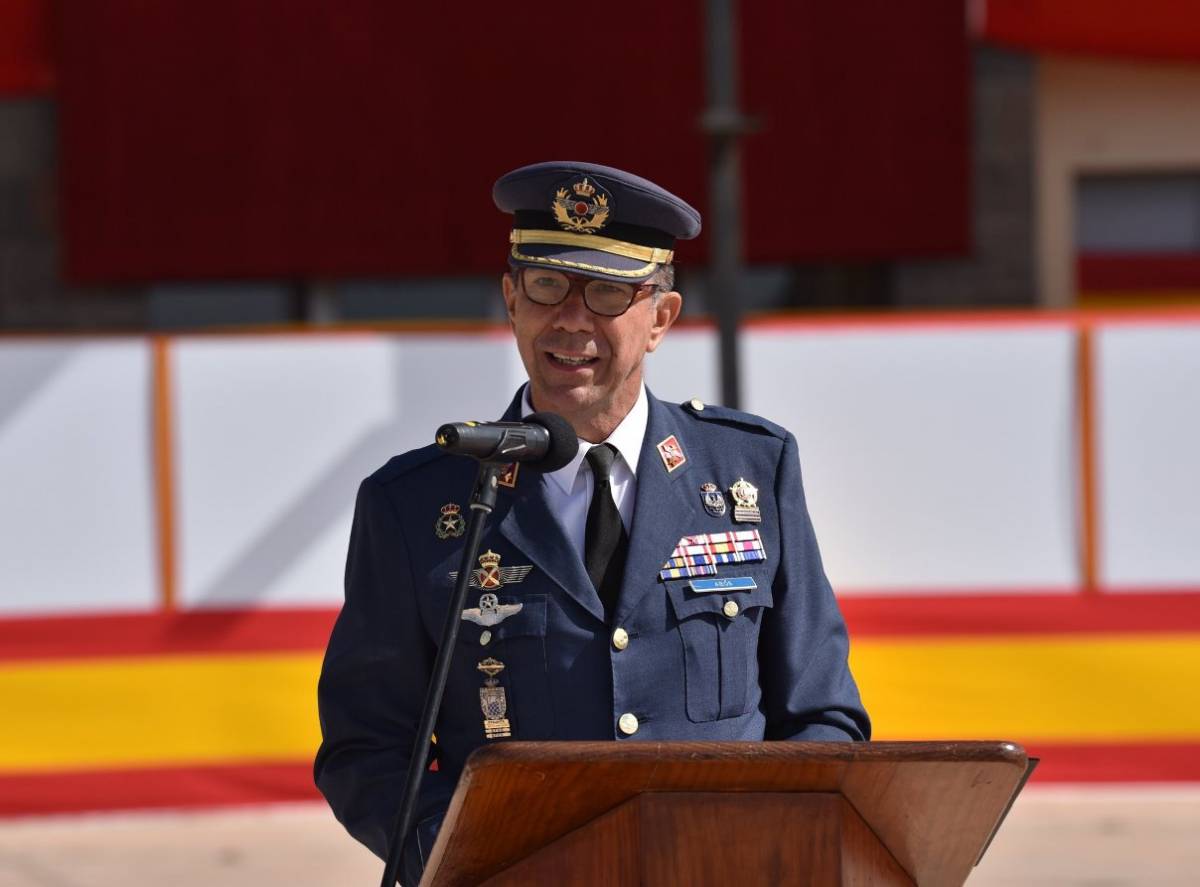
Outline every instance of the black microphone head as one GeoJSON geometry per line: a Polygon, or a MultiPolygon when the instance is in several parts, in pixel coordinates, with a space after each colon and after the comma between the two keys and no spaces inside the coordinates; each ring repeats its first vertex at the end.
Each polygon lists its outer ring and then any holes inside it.
{"type": "Polygon", "coordinates": [[[537,467],[544,472],[552,472],[564,467],[574,459],[579,449],[578,438],[573,428],[569,422],[557,414],[549,412],[538,412],[525,417],[523,421],[539,425],[547,430],[550,439],[547,453],[538,463],[537,467]]]}

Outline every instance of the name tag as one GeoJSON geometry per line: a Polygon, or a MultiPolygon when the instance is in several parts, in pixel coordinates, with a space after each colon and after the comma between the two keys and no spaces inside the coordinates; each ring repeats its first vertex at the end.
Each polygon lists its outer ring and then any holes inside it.
{"type": "Polygon", "coordinates": [[[757,588],[755,580],[750,577],[721,577],[719,578],[694,579],[689,583],[691,590],[696,593],[749,591],[757,588]]]}

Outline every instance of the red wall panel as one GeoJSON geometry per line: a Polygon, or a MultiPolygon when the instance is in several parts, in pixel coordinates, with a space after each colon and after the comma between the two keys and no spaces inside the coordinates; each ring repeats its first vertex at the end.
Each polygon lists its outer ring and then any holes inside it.
{"type": "Polygon", "coordinates": [[[1083,53],[1104,56],[1121,56],[1200,61],[1200,4],[1193,0],[987,0],[982,37],[994,42],[1039,51],[1083,53]]]}
{"type": "MultiPolygon", "coordinates": [[[[697,122],[704,105],[702,4],[683,0],[652,4],[613,0],[601,9],[535,0],[521,5],[424,6],[374,0],[183,3],[179,0],[97,0],[72,4],[60,20],[60,82],[64,220],[68,276],[87,281],[256,276],[285,277],[443,274],[499,271],[505,262],[507,222],[490,204],[491,182],[518,164],[556,157],[593,160],[634,169],[705,207],[706,146],[697,122]]],[[[826,11],[816,0],[790,3],[743,4],[746,102],[767,126],[747,143],[748,256],[753,260],[793,260],[831,253],[872,256],[962,249],[966,229],[966,76],[961,4],[955,0],[928,0],[904,16],[875,1],[851,15],[826,11]]],[[[680,250],[684,262],[703,258],[703,240],[680,250]]]]}
{"type": "Polygon", "coordinates": [[[748,255],[757,259],[872,258],[966,252],[969,234],[969,75],[963,0],[924,0],[908,3],[880,0],[841,3],[756,0],[742,3],[745,19],[745,88],[747,108],[763,123],[762,133],[747,139],[745,155],[748,255]]]}
{"type": "Polygon", "coordinates": [[[50,45],[50,19],[49,0],[0,0],[0,97],[44,93],[51,88],[53,80],[50,45]]]}

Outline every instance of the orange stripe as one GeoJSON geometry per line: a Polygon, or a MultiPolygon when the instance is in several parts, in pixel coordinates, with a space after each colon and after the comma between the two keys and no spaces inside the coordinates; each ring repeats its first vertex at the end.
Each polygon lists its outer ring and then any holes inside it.
{"type": "Polygon", "coordinates": [[[1097,511],[1098,505],[1095,418],[1095,405],[1093,344],[1094,336],[1092,328],[1086,322],[1077,331],[1077,377],[1079,464],[1081,540],[1080,566],[1084,593],[1093,593],[1097,588],[1098,530],[1097,511]]]}
{"type": "Polygon", "coordinates": [[[170,339],[157,335],[152,341],[153,362],[152,379],[153,403],[153,443],[158,529],[159,577],[161,606],[167,611],[174,610],[176,603],[176,569],[174,517],[175,513],[173,449],[173,418],[171,406],[170,339]]]}
{"type": "Polygon", "coordinates": [[[133,658],[54,660],[0,664],[0,699],[4,701],[5,729],[0,732],[0,772],[54,772],[66,770],[285,760],[309,758],[321,740],[315,705],[321,654],[315,651],[237,654],[199,654],[133,658]]]}

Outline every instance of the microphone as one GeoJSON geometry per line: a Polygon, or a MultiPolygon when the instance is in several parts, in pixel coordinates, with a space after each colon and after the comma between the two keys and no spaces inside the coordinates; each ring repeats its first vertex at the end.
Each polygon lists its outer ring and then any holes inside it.
{"type": "Polygon", "coordinates": [[[540,412],[528,416],[524,422],[472,422],[450,423],[441,426],[436,433],[436,442],[445,452],[473,457],[481,461],[506,464],[516,462],[538,463],[542,471],[551,472],[566,466],[578,453],[578,439],[570,423],[555,413],[540,412]]]}

